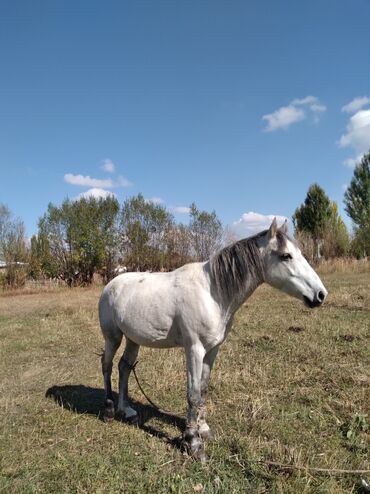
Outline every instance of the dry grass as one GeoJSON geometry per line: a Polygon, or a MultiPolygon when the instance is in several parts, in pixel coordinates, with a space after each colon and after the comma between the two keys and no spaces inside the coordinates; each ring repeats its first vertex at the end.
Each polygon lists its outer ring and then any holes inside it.
{"type": "MultiPolygon", "coordinates": [[[[104,400],[98,353],[102,346],[97,317],[98,288],[65,290],[23,295],[0,297],[0,414],[0,491],[18,493],[146,493],[312,493],[342,493],[359,492],[359,475],[333,475],[303,470],[288,471],[266,463],[268,461],[291,465],[335,469],[369,469],[369,435],[365,425],[369,422],[369,354],[370,280],[368,271],[351,270],[323,277],[331,295],[323,309],[313,311],[265,286],[260,288],[238,313],[233,330],[220,352],[212,376],[209,404],[209,422],[216,436],[216,441],[206,447],[211,460],[205,468],[185,456],[178,447],[183,421],[168,414],[158,415],[146,402],[131,379],[131,395],[140,412],[141,424],[139,428],[117,421],[107,426],[98,418],[104,400]]],[[[181,350],[161,350],[142,349],[137,370],[144,386],[153,398],[165,408],[182,411],[185,407],[185,383],[184,360],[181,350]]],[[[117,374],[115,370],[113,383],[117,387],[117,374]]]]}
{"type": "Polygon", "coordinates": [[[335,274],[356,273],[370,273],[370,262],[366,258],[359,260],[352,258],[347,258],[343,257],[341,258],[325,259],[321,261],[317,271],[321,274],[335,274]]]}

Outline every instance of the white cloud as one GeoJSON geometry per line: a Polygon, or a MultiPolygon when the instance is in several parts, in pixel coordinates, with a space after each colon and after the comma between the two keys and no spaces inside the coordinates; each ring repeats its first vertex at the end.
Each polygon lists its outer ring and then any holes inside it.
{"type": "Polygon", "coordinates": [[[348,186],[348,184],[342,184],[342,191],[345,192],[347,190],[348,186]]]}
{"type": "Polygon", "coordinates": [[[292,105],[286,107],[282,107],[271,114],[265,115],[262,118],[267,121],[267,125],[265,128],[266,131],[273,131],[279,129],[287,129],[291,125],[306,118],[306,116],[303,110],[292,105]]]}
{"type": "Polygon", "coordinates": [[[349,158],[345,160],[344,159],[343,163],[346,167],[350,168],[354,168],[356,165],[356,160],[352,158],[349,158]]]}
{"type": "Polygon", "coordinates": [[[362,96],[364,97],[358,97],[354,98],[351,102],[347,104],[342,107],[342,112],[350,113],[354,113],[358,111],[368,104],[370,103],[370,98],[366,96],[362,96]]]}
{"type": "Polygon", "coordinates": [[[298,98],[292,100],[290,104],[295,105],[309,105],[317,103],[318,99],[315,97],[310,95],[300,99],[298,98]]]}
{"type": "Polygon", "coordinates": [[[127,187],[134,185],[126,178],[120,175],[115,182],[111,178],[105,179],[98,179],[87,176],[79,175],[81,174],[76,175],[69,173],[64,175],[64,181],[72,185],[101,188],[127,187]]]}
{"type": "Polygon", "coordinates": [[[163,204],[164,202],[164,200],[162,198],[158,197],[152,197],[145,200],[148,202],[150,202],[157,205],[159,204],[163,204]]]}
{"type": "Polygon", "coordinates": [[[102,170],[108,173],[114,173],[115,171],[115,164],[108,158],[104,160],[103,163],[101,167],[102,170]]]}
{"type": "Polygon", "coordinates": [[[366,110],[361,110],[351,116],[347,125],[347,132],[341,136],[339,143],[340,147],[352,147],[356,151],[357,155],[361,156],[369,151],[370,147],[370,109],[366,110]]]}
{"type": "Polygon", "coordinates": [[[111,196],[115,197],[115,195],[113,192],[105,190],[101,188],[92,188],[88,190],[79,194],[76,198],[76,200],[78,200],[82,198],[88,198],[92,197],[99,198],[105,198],[109,196],[111,196]]]}
{"type": "Polygon", "coordinates": [[[230,228],[238,238],[244,238],[252,235],[269,228],[271,224],[275,216],[279,226],[284,223],[287,218],[285,216],[281,216],[272,214],[268,215],[264,215],[259,213],[252,212],[242,213],[241,219],[240,217],[238,221],[233,222],[230,228]]]}
{"type": "Polygon", "coordinates": [[[117,179],[117,181],[114,185],[114,186],[123,187],[130,187],[134,184],[132,182],[127,179],[127,178],[123,176],[119,176],[117,179]]]}
{"type": "Polygon", "coordinates": [[[320,114],[326,111],[326,106],[320,103],[319,99],[314,96],[307,96],[304,98],[298,99],[294,99],[286,106],[281,107],[277,110],[269,114],[265,115],[261,118],[267,122],[266,126],[264,130],[269,132],[281,129],[286,129],[293,124],[303,120],[309,116],[313,117],[314,122],[317,123],[319,119],[320,114]]]}
{"type": "Polygon", "coordinates": [[[355,167],[361,160],[363,156],[362,153],[355,158],[349,158],[343,161],[343,163],[346,167],[351,168],[355,168],[355,167]]]}
{"type": "Polygon", "coordinates": [[[190,208],[185,206],[175,206],[170,208],[173,213],[182,214],[189,214],[190,212],[190,208]]]}
{"type": "Polygon", "coordinates": [[[105,188],[109,188],[113,187],[113,183],[111,179],[99,179],[91,178],[90,176],[76,175],[69,173],[64,175],[64,182],[74,185],[92,187],[105,188]]]}
{"type": "Polygon", "coordinates": [[[313,103],[315,104],[310,105],[310,110],[314,112],[315,113],[322,113],[326,111],[326,106],[322,104],[318,103],[313,103]]]}

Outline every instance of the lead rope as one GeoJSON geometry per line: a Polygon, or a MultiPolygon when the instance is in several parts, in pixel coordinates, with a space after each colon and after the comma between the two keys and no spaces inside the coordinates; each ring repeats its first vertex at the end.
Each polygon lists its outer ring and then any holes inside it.
{"type": "Polygon", "coordinates": [[[137,384],[141,392],[146,399],[153,407],[155,409],[159,412],[165,413],[178,416],[181,417],[185,417],[186,413],[187,412],[176,412],[169,410],[164,409],[160,407],[150,399],[150,398],[146,393],[140,383],[136,372],[136,367],[138,363],[138,361],[137,361],[132,365],[131,365],[125,360],[126,365],[128,366],[133,373],[137,384]]]}

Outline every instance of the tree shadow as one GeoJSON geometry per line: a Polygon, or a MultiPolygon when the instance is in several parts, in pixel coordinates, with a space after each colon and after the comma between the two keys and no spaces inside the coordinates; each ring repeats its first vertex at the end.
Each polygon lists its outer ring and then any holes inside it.
{"type": "MultiPolygon", "coordinates": [[[[55,385],[48,389],[45,396],[54,400],[60,406],[75,413],[93,415],[103,422],[103,418],[105,395],[104,390],[83,385],[65,385],[61,386],[55,385]]],[[[179,416],[159,411],[152,406],[131,399],[130,402],[138,413],[138,422],[130,425],[136,426],[150,434],[164,440],[175,448],[182,449],[182,443],[181,436],[185,429],[185,419],[179,416]],[[172,438],[168,433],[146,423],[155,418],[166,424],[173,425],[178,428],[181,433],[179,437],[172,438]]],[[[130,424],[130,422],[121,418],[115,418],[115,420],[130,424]]],[[[116,407],[118,399],[118,393],[113,393],[116,407]]]]}

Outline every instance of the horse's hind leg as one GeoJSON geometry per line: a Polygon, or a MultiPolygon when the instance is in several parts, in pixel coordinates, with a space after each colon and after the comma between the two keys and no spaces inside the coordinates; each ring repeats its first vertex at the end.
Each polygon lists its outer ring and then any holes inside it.
{"type": "Polygon", "coordinates": [[[122,333],[118,332],[115,339],[107,338],[105,340],[105,348],[104,352],[102,356],[102,370],[104,379],[105,399],[105,403],[104,420],[109,421],[113,420],[114,416],[114,402],[111,383],[112,363],[115,354],[121,343],[122,339],[122,333]]]}
{"type": "Polygon", "coordinates": [[[128,381],[132,368],[135,363],[139,350],[139,345],[126,338],[126,345],[124,353],[119,362],[119,396],[117,413],[123,416],[123,418],[134,421],[137,419],[137,412],[129,406],[128,395],[128,381]]]}

